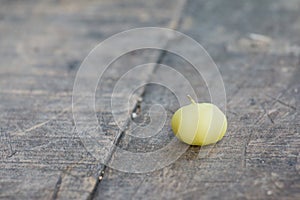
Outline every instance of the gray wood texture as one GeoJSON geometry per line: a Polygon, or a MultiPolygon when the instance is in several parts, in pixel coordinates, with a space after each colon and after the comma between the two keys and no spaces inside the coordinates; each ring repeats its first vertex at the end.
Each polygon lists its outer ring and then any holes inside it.
{"type": "MultiPolygon", "coordinates": [[[[237,0],[189,1],[171,0],[135,1],[127,0],[105,1],[10,1],[2,0],[0,4],[0,188],[0,198],[5,199],[266,199],[300,199],[300,127],[299,105],[300,101],[300,0],[267,0],[241,1],[237,0]],[[174,163],[160,170],[145,174],[137,174],[121,172],[105,166],[97,161],[91,153],[87,151],[76,131],[72,114],[72,92],[75,75],[81,62],[93,47],[111,35],[132,27],[156,26],[172,28],[187,34],[202,44],[207,50],[219,67],[226,88],[227,102],[228,131],[224,139],[210,150],[206,147],[191,147],[174,163]]],[[[118,146],[131,152],[146,152],[161,148],[174,137],[169,125],[171,116],[179,107],[177,99],[167,88],[151,84],[138,91],[135,95],[142,97],[140,113],[134,122],[147,124],[149,120],[149,108],[154,104],[162,104],[167,111],[168,120],[158,136],[148,139],[140,139],[130,136],[128,132],[133,122],[129,120],[130,115],[124,115],[124,123],[128,122],[126,130],[119,130],[109,110],[98,105],[96,114],[107,135],[101,139],[108,142],[118,140],[118,146]]],[[[116,82],[130,67],[149,62],[158,62],[172,67],[186,76],[196,90],[199,101],[209,101],[210,97],[204,81],[199,79],[191,65],[172,54],[159,51],[145,50],[131,53],[117,60],[105,74],[102,87],[97,89],[96,99],[108,98],[116,82]]],[[[128,81],[128,86],[150,79],[173,79],[168,73],[157,66],[143,74],[135,77],[128,81]]],[[[165,42],[168,46],[176,45],[189,51],[189,47],[180,44],[180,39],[176,38],[165,42]]],[[[180,87],[181,83],[174,81],[174,85],[180,87]]],[[[120,98],[127,94],[119,93],[120,98]]]]}

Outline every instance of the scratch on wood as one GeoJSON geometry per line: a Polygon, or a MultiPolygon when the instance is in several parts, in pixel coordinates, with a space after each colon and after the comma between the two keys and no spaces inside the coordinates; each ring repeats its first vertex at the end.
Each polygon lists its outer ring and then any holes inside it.
{"type": "Polygon", "coordinates": [[[249,144],[250,143],[253,131],[250,131],[250,133],[248,137],[247,138],[246,142],[245,143],[243,155],[243,162],[242,163],[244,168],[248,167],[247,166],[247,161],[246,163],[247,157],[247,151],[249,144]]]}
{"type": "Polygon", "coordinates": [[[266,96],[272,98],[274,100],[276,101],[274,102],[277,102],[291,109],[296,110],[296,107],[293,106],[286,103],[279,99],[279,97],[276,98],[272,96],[266,94],[266,96]]]}
{"type": "Polygon", "coordinates": [[[173,17],[171,19],[169,26],[169,28],[173,29],[177,29],[181,21],[182,15],[183,10],[186,4],[186,1],[188,0],[183,0],[179,1],[176,9],[175,10],[173,17]]]}
{"type": "Polygon", "coordinates": [[[147,175],[143,177],[145,178],[143,178],[141,183],[139,185],[134,192],[131,197],[131,199],[134,199],[134,197],[138,192],[143,184],[147,177],[147,176],[147,175]]]}
{"type": "Polygon", "coordinates": [[[257,124],[265,117],[263,116],[267,116],[271,123],[274,124],[274,120],[270,117],[269,113],[267,112],[265,108],[262,104],[261,102],[260,105],[260,106],[264,112],[261,116],[255,123],[256,124],[257,124]]]}
{"type": "Polygon", "coordinates": [[[72,106],[70,106],[64,109],[58,114],[54,116],[48,120],[46,121],[35,125],[22,131],[19,131],[11,133],[9,133],[13,135],[17,135],[21,136],[25,134],[27,132],[29,132],[33,130],[41,127],[45,125],[53,120],[58,119],[56,118],[62,115],[68,111],[72,109],[72,106]]]}
{"type": "Polygon", "coordinates": [[[267,112],[267,117],[268,117],[272,124],[274,124],[274,121],[273,120],[267,112]]]}
{"type": "Polygon", "coordinates": [[[266,110],[265,107],[261,104],[260,104],[262,108],[264,111],[264,116],[265,114],[273,125],[274,123],[274,122],[270,115],[269,114],[266,110]]]}
{"type": "MultiPolygon", "coordinates": [[[[13,148],[11,142],[11,138],[9,134],[5,132],[1,130],[1,132],[3,132],[3,142],[7,143],[9,153],[8,151],[8,155],[4,156],[7,158],[11,158],[14,154],[15,156],[16,152],[13,148]]],[[[2,138],[1,139],[2,141],[2,138]]]]}

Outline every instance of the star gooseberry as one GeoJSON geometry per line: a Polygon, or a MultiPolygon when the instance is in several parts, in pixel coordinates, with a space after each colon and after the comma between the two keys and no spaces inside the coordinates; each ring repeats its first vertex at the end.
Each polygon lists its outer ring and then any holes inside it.
{"type": "Polygon", "coordinates": [[[172,129],[176,137],[185,143],[192,145],[197,145],[201,146],[206,145],[213,144],[221,140],[226,133],[227,125],[227,121],[226,117],[222,111],[216,106],[210,103],[197,103],[189,96],[191,103],[190,105],[184,106],[177,110],[174,114],[172,118],[171,123],[172,129]]]}

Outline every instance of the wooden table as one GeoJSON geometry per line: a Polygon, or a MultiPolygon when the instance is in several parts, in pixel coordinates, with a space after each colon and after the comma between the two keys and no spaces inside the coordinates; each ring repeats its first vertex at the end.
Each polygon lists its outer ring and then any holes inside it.
{"type": "MultiPolygon", "coordinates": [[[[299,112],[300,92],[300,1],[270,0],[239,1],[235,0],[192,1],[168,0],[137,1],[125,0],[77,1],[10,1],[2,0],[0,6],[0,90],[0,197],[4,199],[204,199],[300,199],[300,134],[299,112]],[[92,48],[105,39],[116,33],[133,28],[148,26],[167,27],[183,32],[198,41],[209,53],[218,66],[224,82],[227,98],[226,114],[228,118],[228,130],[226,136],[208,152],[206,147],[190,147],[178,160],[162,169],[147,173],[127,173],[107,167],[97,160],[83,143],[76,130],[72,113],[72,92],[76,73],[81,63],[92,48]]],[[[169,124],[171,116],[180,107],[176,98],[167,88],[152,84],[142,87],[137,93],[137,98],[143,98],[139,105],[142,111],[134,121],[140,123],[149,123],[148,109],[154,104],[162,104],[167,112],[167,122],[158,136],[150,139],[138,139],[129,135],[128,131],[133,122],[130,118],[130,113],[124,115],[125,129],[120,131],[108,109],[104,108],[97,104],[97,99],[108,99],[118,79],[133,66],[150,62],[156,62],[170,66],[186,76],[196,90],[199,101],[209,101],[209,94],[204,81],[199,79],[191,65],[176,55],[157,50],[139,50],[128,54],[112,64],[103,79],[102,87],[97,89],[96,94],[97,116],[105,134],[106,142],[117,141],[119,146],[127,151],[146,152],[161,148],[174,137],[169,124]]],[[[172,79],[171,75],[158,66],[127,81],[128,86],[143,81],[155,78],[159,80],[172,79]]],[[[169,46],[180,45],[180,40],[163,41],[169,46]]],[[[107,155],[113,157],[114,151],[112,147],[107,155]]],[[[182,46],[187,52],[189,46],[182,46]]],[[[120,93],[120,98],[128,94],[120,93]]]]}

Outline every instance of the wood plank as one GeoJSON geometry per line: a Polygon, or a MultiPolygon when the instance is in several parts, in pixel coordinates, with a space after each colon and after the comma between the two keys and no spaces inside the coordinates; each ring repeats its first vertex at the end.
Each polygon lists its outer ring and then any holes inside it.
{"type": "MultiPolygon", "coordinates": [[[[75,75],[80,63],[93,47],[111,35],[127,29],[142,26],[167,26],[173,22],[173,17],[177,10],[176,4],[172,1],[154,1],[137,3],[131,0],[121,1],[92,1],[88,2],[76,1],[55,1],[45,0],[37,3],[33,1],[24,2],[16,1],[6,1],[1,3],[0,12],[0,29],[2,37],[0,39],[1,66],[0,73],[0,119],[1,123],[0,192],[0,197],[7,199],[71,199],[78,198],[83,199],[90,198],[99,180],[98,179],[104,166],[100,163],[89,153],[76,133],[72,113],[72,92],[75,75]]],[[[107,98],[111,92],[114,85],[121,75],[132,67],[145,62],[154,62],[158,59],[160,51],[152,52],[142,51],[127,55],[111,66],[111,70],[107,72],[102,80],[104,83],[97,93],[97,98],[107,98]]],[[[105,117],[100,122],[107,125],[106,130],[109,140],[114,140],[118,132],[115,124],[106,124],[113,119],[100,105],[97,112],[105,117]]]]}
{"type": "MultiPolygon", "coordinates": [[[[160,170],[145,174],[138,174],[126,173],[107,168],[96,192],[96,199],[112,198],[116,199],[216,199],[220,198],[229,199],[300,199],[299,152],[299,100],[299,57],[298,46],[293,44],[298,41],[299,27],[299,13],[296,8],[300,5],[298,1],[292,1],[286,4],[286,1],[252,1],[247,3],[239,1],[188,1],[183,11],[182,22],[179,29],[190,35],[206,47],[219,66],[224,80],[227,94],[227,115],[229,124],[227,135],[207,154],[206,148],[192,147],[174,163],[160,170]],[[270,44],[258,41],[250,37],[253,32],[264,35],[272,40],[270,44]],[[207,155],[203,159],[202,154],[207,155]]],[[[160,133],[155,137],[148,139],[139,139],[131,136],[126,131],[119,144],[123,149],[134,152],[148,152],[161,148],[173,139],[169,124],[170,117],[178,107],[178,100],[165,88],[151,85],[146,88],[141,105],[142,113],[135,121],[145,124],[149,123],[148,109],[155,103],[161,104],[166,108],[168,115],[168,120],[160,133]]],[[[197,93],[201,101],[207,101],[209,97],[203,82],[199,81],[193,77],[194,72],[190,65],[173,55],[167,53],[161,62],[171,66],[188,77],[192,84],[198,88],[197,93]]],[[[168,74],[158,68],[155,72],[154,76],[169,78],[168,74]]],[[[180,45],[180,40],[174,40],[168,45],[180,45]]]]}

